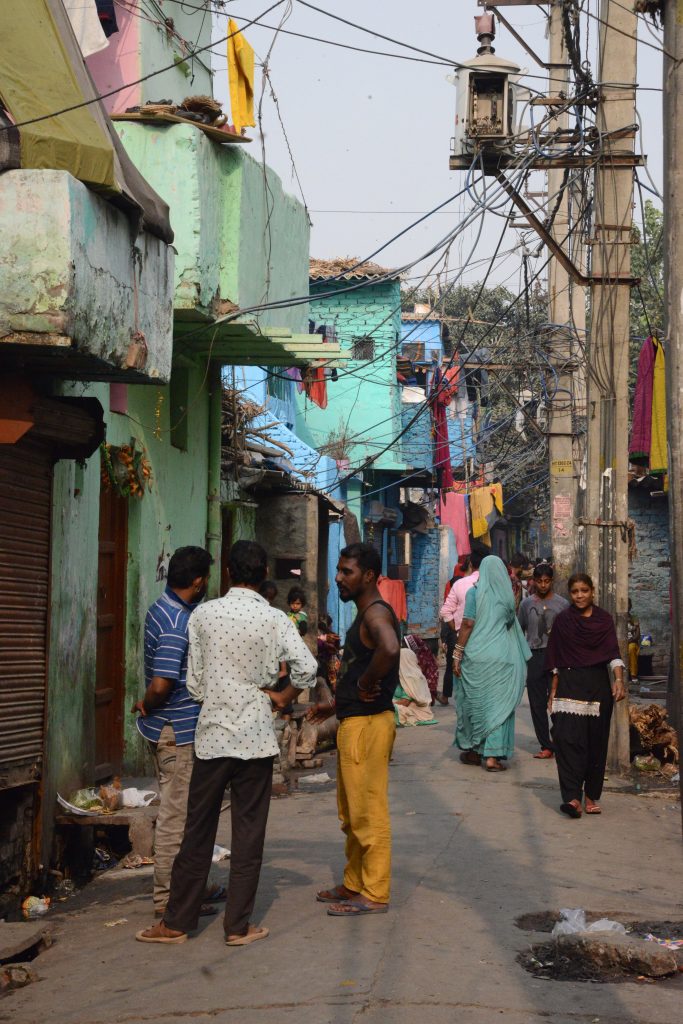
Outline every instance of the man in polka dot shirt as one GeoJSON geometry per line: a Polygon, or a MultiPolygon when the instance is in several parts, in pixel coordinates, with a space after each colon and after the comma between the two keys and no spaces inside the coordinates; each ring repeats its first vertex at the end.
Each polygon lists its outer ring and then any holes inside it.
{"type": "Polygon", "coordinates": [[[272,721],[272,705],[284,707],[315,682],[316,662],[292,621],[257,592],[267,575],[267,554],[259,544],[242,540],[232,546],[228,562],[231,587],[225,596],[198,607],[189,621],[188,693],[201,704],[195,739],[195,760],[189,791],[187,822],[181,847],[174,863],[167,907],[161,922],[136,934],[139,942],[182,943],[196,927],[210,866],[225,785],[231,785],[231,867],[224,923],[225,938],[227,945],[245,945],[268,936],[268,929],[250,924],[260,873],[272,785],[273,758],[279,753],[272,721]],[[281,661],[289,663],[291,686],[275,693],[281,661]]]}

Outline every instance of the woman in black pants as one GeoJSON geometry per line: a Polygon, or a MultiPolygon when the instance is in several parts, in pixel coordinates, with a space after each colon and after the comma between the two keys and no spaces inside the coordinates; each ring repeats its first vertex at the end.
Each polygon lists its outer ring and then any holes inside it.
{"type": "Polygon", "coordinates": [[[578,573],[570,578],[568,584],[571,606],[555,618],[548,643],[546,665],[553,675],[548,706],[553,722],[552,732],[562,797],[561,811],[573,818],[580,818],[582,795],[586,814],[601,814],[599,800],[602,792],[613,703],[625,697],[623,677],[624,665],[620,655],[614,623],[610,614],[594,604],[594,585],[589,575],[578,573]]]}

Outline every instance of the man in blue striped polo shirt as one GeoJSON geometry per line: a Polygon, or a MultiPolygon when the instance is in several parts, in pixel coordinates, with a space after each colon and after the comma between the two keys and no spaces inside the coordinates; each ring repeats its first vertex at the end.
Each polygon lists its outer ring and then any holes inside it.
{"type": "Polygon", "coordinates": [[[139,712],[138,729],[148,743],[160,787],[160,803],[155,832],[154,907],[156,916],[162,917],[168,898],[172,865],[181,843],[186,820],[189,786],[193,765],[195,732],[200,705],[191,698],[186,687],[188,648],[188,625],[191,614],[205,595],[212,561],[211,555],[202,547],[188,546],[179,548],[170,559],[165,591],[149,609],[145,622],[144,646],[145,694],[133,707],[133,712],[139,712]]]}

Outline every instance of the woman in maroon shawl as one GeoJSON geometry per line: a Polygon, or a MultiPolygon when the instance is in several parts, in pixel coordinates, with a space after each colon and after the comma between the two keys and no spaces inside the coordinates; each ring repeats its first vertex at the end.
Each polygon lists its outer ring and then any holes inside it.
{"type": "Polygon", "coordinates": [[[598,801],[602,792],[613,703],[624,698],[624,663],[621,659],[613,620],[610,614],[594,604],[594,587],[590,577],[579,572],[569,579],[568,588],[571,606],[555,617],[548,642],[546,668],[553,673],[548,707],[553,723],[552,731],[562,798],[561,811],[574,819],[582,816],[581,801],[583,795],[587,814],[602,813],[598,801]]]}

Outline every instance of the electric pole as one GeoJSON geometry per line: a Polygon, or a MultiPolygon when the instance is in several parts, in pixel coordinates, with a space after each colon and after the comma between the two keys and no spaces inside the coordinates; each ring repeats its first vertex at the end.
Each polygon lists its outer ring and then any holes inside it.
{"type": "MultiPolygon", "coordinates": [[[[670,540],[672,575],[673,675],[673,718],[680,738],[683,706],[683,691],[681,638],[683,634],[683,477],[683,445],[681,439],[681,426],[683,410],[683,311],[681,299],[683,292],[683,271],[680,266],[683,255],[683,156],[680,132],[683,127],[683,12],[681,4],[668,0],[664,4],[663,108],[664,140],[664,207],[666,344],[670,540]]],[[[683,799],[683,778],[680,783],[683,799]]]]}
{"type": "MultiPolygon", "coordinates": [[[[548,278],[550,359],[555,372],[554,382],[555,394],[551,402],[549,422],[550,522],[552,553],[556,580],[562,587],[576,567],[575,546],[578,486],[582,452],[578,450],[576,423],[579,415],[585,415],[585,387],[578,348],[577,331],[585,330],[585,292],[556,257],[549,263],[548,278]]],[[[551,231],[558,244],[564,247],[576,265],[582,268],[581,228],[572,230],[570,215],[571,190],[566,181],[567,169],[549,168],[547,175],[549,208],[555,210],[551,231]]],[[[549,96],[566,96],[570,95],[569,62],[562,21],[563,0],[552,0],[549,22],[549,96]]],[[[565,111],[549,122],[548,131],[569,130],[569,112],[565,111]]]]}
{"type": "MultiPolygon", "coordinates": [[[[591,318],[587,413],[587,514],[580,522],[585,533],[587,565],[596,585],[599,604],[614,614],[621,650],[626,651],[626,628],[628,612],[628,450],[629,416],[628,383],[629,357],[629,307],[631,280],[631,247],[635,121],[636,17],[632,6],[613,0],[602,0],[600,7],[599,38],[597,123],[601,141],[600,157],[595,172],[595,219],[593,227],[591,273],[591,318]]],[[[612,769],[630,765],[628,705],[626,699],[615,706],[607,765],[612,769]]]]}

